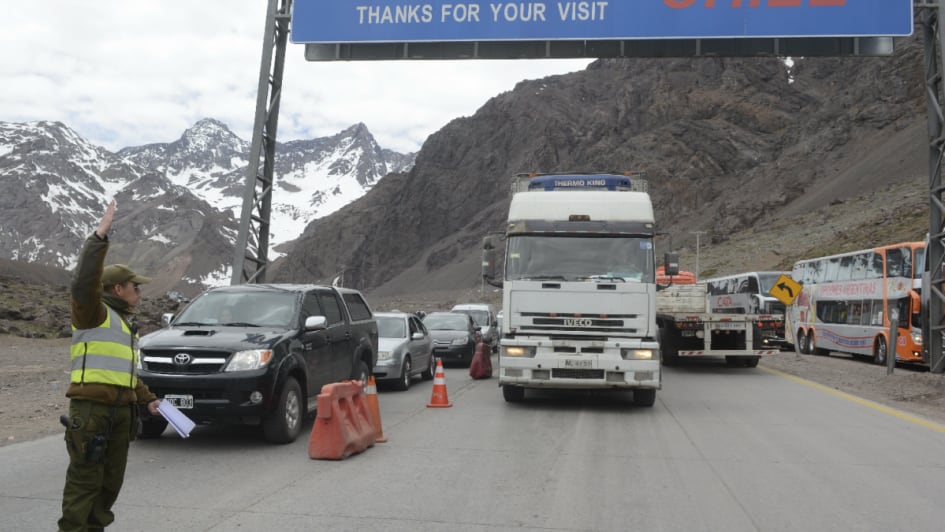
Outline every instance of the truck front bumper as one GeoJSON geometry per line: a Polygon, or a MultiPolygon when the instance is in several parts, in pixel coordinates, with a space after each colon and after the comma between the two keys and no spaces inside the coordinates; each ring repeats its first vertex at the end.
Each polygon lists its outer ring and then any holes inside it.
{"type": "Polygon", "coordinates": [[[661,368],[658,343],[636,343],[632,349],[651,349],[655,356],[650,359],[625,359],[620,355],[622,346],[626,350],[628,343],[601,342],[589,344],[575,341],[556,342],[515,339],[502,341],[499,360],[499,385],[507,384],[533,388],[576,389],[661,389],[661,368]],[[535,357],[508,356],[506,348],[513,345],[535,348],[535,357]]]}

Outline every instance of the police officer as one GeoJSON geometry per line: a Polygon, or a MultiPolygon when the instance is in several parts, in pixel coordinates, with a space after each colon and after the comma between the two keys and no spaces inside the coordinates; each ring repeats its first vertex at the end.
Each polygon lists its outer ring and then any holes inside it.
{"type": "Polygon", "coordinates": [[[146,405],[151,415],[156,415],[159,400],[137,376],[137,328],[133,318],[134,307],[140,302],[140,286],[152,279],[138,275],[127,266],[118,264],[103,267],[109,243],[107,235],[113,221],[116,205],[112,199],[95,232],[84,243],[71,284],[71,316],[73,332],[71,350],[71,379],[66,395],[70,400],[65,439],[70,461],[67,471],[62,503],[62,516],[58,522],[60,532],[102,530],[114,521],[113,507],[123,482],[129,444],[138,434],[138,405],[146,405]]]}

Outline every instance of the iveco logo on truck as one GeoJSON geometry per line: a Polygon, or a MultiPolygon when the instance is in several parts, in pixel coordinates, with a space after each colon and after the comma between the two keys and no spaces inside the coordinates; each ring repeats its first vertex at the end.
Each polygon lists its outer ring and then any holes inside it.
{"type": "Polygon", "coordinates": [[[572,327],[590,327],[592,324],[592,319],[564,318],[564,325],[572,327]]]}

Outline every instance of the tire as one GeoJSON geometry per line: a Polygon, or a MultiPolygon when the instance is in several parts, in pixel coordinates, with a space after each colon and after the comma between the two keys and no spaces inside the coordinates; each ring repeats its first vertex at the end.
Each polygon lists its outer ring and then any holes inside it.
{"type": "Polygon", "coordinates": [[[435,376],[436,368],[436,359],[431,352],[430,361],[427,369],[421,374],[421,378],[425,381],[433,380],[435,376]]]}
{"type": "Polygon", "coordinates": [[[405,391],[409,389],[410,385],[411,377],[410,373],[412,369],[411,361],[408,355],[404,360],[401,367],[401,371],[402,373],[400,378],[394,385],[395,389],[399,391],[405,391]]]}
{"type": "Polygon", "coordinates": [[[754,368],[758,366],[760,359],[757,355],[752,357],[744,357],[743,362],[743,366],[749,368],[754,368]]]}
{"type": "Polygon", "coordinates": [[[503,397],[506,402],[515,403],[523,401],[525,396],[525,390],[523,387],[511,385],[503,385],[502,388],[503,397]]]}
{"type": "Polygon", "coordinates": [[[263,434],[266,441],[279,444],[291,443],[297,438],[301,430],[303,412],[301,389],[296,379],[292,377],[288,377],[283,385],[278,404],[274,412],[263,420],[263,434]]]}
{"type": "Polygon", "coordinates": [[[662,360],[662,364],[666,366],[674,366],[679,363],[678,350],[675,340],[672,336],[676,329],[673,325],[668,324],[659,329],[659,340],[662,360]]]}
{"type": "Polygon", "coordinates": [[[888,351],[886,341],[883,337],[878,337],[874,343],[873,354],[873,360],[875,364],[880,365],[886,365],[887,361],[888,351]]]}
{"type": "Polygon", "coordinates": [[[801,354],[809,354],[808,338],[805,332],[800,329],[797,334],[797,341],[798,349],[801,354]]]}
{"type": "Polygon", "coordinates": [[[155,439],[161,437],[168,425],[168,421],[159,415],[157,416],[153,416],[146,420],[142,420],[141,434],[138,436],[143,439],[155,439]]]}
{"type": "Polygon", "coordinates": [[[657,389],[637,389],[633,391],[633,401],[634,405],[644,407],[652,407],[655,403],[656,393],[657,389]]]}

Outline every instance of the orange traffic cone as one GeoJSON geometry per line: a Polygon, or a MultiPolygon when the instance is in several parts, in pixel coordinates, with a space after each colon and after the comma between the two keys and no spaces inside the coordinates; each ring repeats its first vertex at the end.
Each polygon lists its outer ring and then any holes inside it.
{"type": "Polygon", "coordinates": [[[383,443],[389,441],[383,434],[377,394],[375,378],[371,375],[368,380],[365,396],[370,419],[376,433],[376,442],[383,443]]]}
{"type": "Polygon", "coordinates": [[[431,400],[426,407],[436,407],[443,408],[452,406],[448,399],[448,395],[445,380],[445,374],[441,359],[437,358],[437,363],[431,400]]]}

